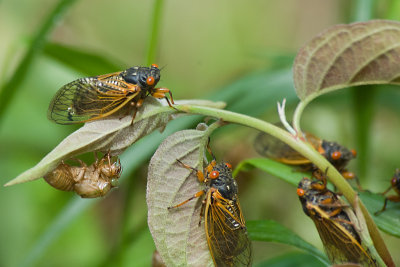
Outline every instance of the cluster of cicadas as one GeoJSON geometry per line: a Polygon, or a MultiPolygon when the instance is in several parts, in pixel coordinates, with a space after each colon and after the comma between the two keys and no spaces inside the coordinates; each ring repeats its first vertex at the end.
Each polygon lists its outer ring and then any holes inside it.
{"type": "MultiPolygon", "coordinates": [[[[298,166],[299,170],[307,170],[311,172],[314,179],[304,178],[298,183],[297,194],[301,202],[304,213],[312,219],[317,229],[329,259],[334,264],[343,264],[347,263],[360,264],[363,266],[377,266],[375,260],[371,258],[370,253],[367,248],[363,247],[361,238],[356,229],[355,222],[353,222],[349,213],[350,205],[343,203],[338,194],[328,189],[326,175],[324,171],[320,170],[313,164],[299,153],[284,143],[269,135],[261,133],[257,137],[254,143],[258,153],[267,157],[286,164],[298,166]]],[[[356,157],[356,151],[348,149],[336,143],[320,139],[310,134],[306,133],[304,138],[341,173],[344,178],[355,180],[359,189],[361,189],[357,177],[353,172],[349,172],[346,168],[349,161],[356,157]]],[[[381,194],[385,195],[392,187],[399,195],[386,197],[383,208],[375,213],[377,215],[385,210],[388,201],[400,202],[400,169],[397,170],[391,182],[391,187],[381,194]]]]}
{"type": "MultiPolygon", "coordinates": [[[[165,98],[169,106],[174,103],[171,92],[167,88],[155,88],[160,79],[160,69],[154,64],[149,67],[133,67],[121,72],[79,79],[65,85],[55,95],[49,107],[48,119],[60,124],[69,124],[86,122],[103,118],[114,114],[122,108],[127,106],[129,111],[133,108],[132,125],[138,109],[142,106],[144,99],[150,95],[156,98],[165,98]],[[170,94],[170,101],[165,95],[170,94]]],[[[297,192],[304,211],[315,223],[328,255],[332,263],[356,263],[375,267],[375,261],[369,256],[369,252],[361,245],[361,240],[338,195],[326,187],[326,177],[324,172],[320,170],[308,160],[285,144],[265,134],[260,134],[255,141],[257,151],[262,155],[286,164],[301,166],[301,169],[311,171],[315,179],[304,178],[299,183],[297,192]]],[[[177,159],[179,165],[195,172],[200,183],[204,184],[205,188],[183,202],[168,208],[170,210],[178,208],[193,199],[204,196],[200,217],[204,219],[206,238],[212,258],[216,266],[250,266],[252,261],[252,251],[238,197],[238,186],[232,175],[232,166],[228,163],[217,163],[208,145],[207,148],[213,159],[203,170],[198,170],[177,159]]],[[[63,191],[73,191],[85,198],[90,198],[103,196],[116,186],[122,170],[119,159],[107,153],[100,159],[96,158],[94,163],[88,166],[78,158],[79,167],[62,162],[43,178],[52,186],[63,191]]],[[[347,163],[356,156],[356,152],[345,148],[336,143],[319,139],[307,133],[305,139],[338,170],[345,178],[358,180],[355,174],[346,170],[347,163]]],[[[400,171],[398,170],[392,180],[392,187],[399,195],[387,197],[381,211],[385,210],[387,201],[400,201],[400,171]]]]}
{"type": "MultiPolygon", "coordinates": [[[[51,102],[48,112],[48,118],[56,123],[65,124],[81,123],[108,117],[126,106],[134,110],[131,123],[133,124],[138,108],[142,106],[144,99],[150,95],[156,98],[165,98],[169,106],[174,103],[171,92],[165,88],[154,88],[160,79],[160,69],[154,64],[149,67],[133,67],[121,72],[79,79],[65,85],[58,91],[51,102]],[[166,96],[167,92],[170,96],[170,101],[166,96]]],[[[236,181],[232,178],[232,166],[226,162],[217,164],[213,155],[213,159],[203,171],[197,170],[178,160],[182,167],[192,169],[196,172],[199,181],[205,185],[205,189],[197,193],[191,198],[182,203],[168,209],[176,208],[183,205],[192,199],[205,195],[200,218],[204,217],[206,237],[212,257],[216,266],[251,266],[251,247],[238,199],[238,189],[236,181]]],[[[107,153],[98,161],[97,157],[94,163],[88,166],[79,159],[75,159],[81,166],[72,166],[62,162],[52,171],[43,177],[50,185],[60,190],[69,191],[74,191],[83,198],[91,198],[103,196],[116,186],[121,173],[121,165],[119,160],[107,153]]],[[[211,155],[211,150],[207,148],[211,155]]]]}

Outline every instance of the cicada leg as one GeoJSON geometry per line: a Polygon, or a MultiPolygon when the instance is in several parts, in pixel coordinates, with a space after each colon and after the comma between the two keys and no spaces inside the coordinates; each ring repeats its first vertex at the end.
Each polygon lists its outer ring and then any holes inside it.
{"type": "Polygon", "coordinates": [[[178,159],[176,159],[178,163],[182,165],[182,167],[186,168],[187,169],[191,169],[191,170],[196,172],[196,175],[200,183],[203,183],[205,179],[204,174],[202,171],[198,170],[195,168],[188,165],[184,163],[178,159]]]}
{"type": "Polygon", "coordinates": [[[150,94],[153,96],[153,97],[161,99],[161,98],[165,98],[169,106],[173,108],[172,104],[170,103],[175,104],[173,98],[172,93],[169,89],[165,88],[155,88],[153,93],[150,94]],[[170,96],[171,102],[169,100],[166,96],[167,92],[170,96]]]}
{"type": "Polygon", "coordinates": [[[179,207],[187,203],[192,200],[197,198],[205,194],[205,190],[203,190],[198,192],[188,199],[174,206],[172,206],[168,207],[168,210],[179,207]]]}
{"type": "Polygon", "coordinates": [[[131,104],[131,108],[132,107],[134,108],[134,112],[132,116],[131,125],[132,127],[135,118],[137,114],[138,109],[141,107],[144,101],[144,99],[140,99],[136,102],[133,102],[132,100],[131,104]]]}
{"type": "Polygon", "coordinates": [[[381,214],[382,212],[386,210],[386,208],[388,201],[396,202],[400,202],[400,196],[393,195],[391,196],[386,197],[384,203],[383,208],[379,211],[375,212],[374,215],[377,216],[381,214]]]}
{"type": "Polygon", "coordinates": [[[215,156],[211,150],[210,145],[210,138],[208,138],[208,141],[206,146],[207,150],[211,156],[212,157],[212,161],[205,167],[207,168],[205,168],[208,174],[211,172],[216,165],[216,160],[215,156]]]}

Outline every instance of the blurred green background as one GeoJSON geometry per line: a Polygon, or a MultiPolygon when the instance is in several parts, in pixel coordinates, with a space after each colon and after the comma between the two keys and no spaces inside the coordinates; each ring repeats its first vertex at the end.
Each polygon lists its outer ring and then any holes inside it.
{"type": "MultiPolygon", "coordinates": [[[[271,122],[277,122],[276,102],[286,97],[288,101],[287,114],[290,118],[297,101],[292,82],[291,67],[296,51],[315,35],[331,25],[375,18],[400,20],[400,1],[340,1],[334,0],[232,1],[128,1],[80,0],[70,1],[38,0],[0,1],[0,98],[0,183],[5,183],[33,166],[64,138],[80,126],[57,125],[47,120],[46,114],[51,98],[62,85],[80,77],[97,75],[122,70],[135,65],[147,65],[151,60],[162,68],[162,78],[159,85],[171,89],[175,99],[204,98],[227,101],[227,109],[259,117],[271,122]]],[[[80,199],[72,194],[55,190],[42,180],[0,189],[0,211],[2,215],[0,231],[0,266],[149,266],[155,248],[147,227],[147,212],[145,198],[147,164],[158,143],[169,134],[183,127],[194,127],[196,120],[192,117],[171,123],[163,134],[157,132],[127,150],[121,157],[124,168],[122,185],[103,199],[96,201],[80,199]]],[[[363,186],[379,193],[387,188],[395,169],[400,167],[400,144],[398,136],[400,129],[400,91],[395,86],[376,86],[367,89],[362,96],[357,89],[344,90],[326,95],[314,101],[306,110],[302,121],[304,129],[328,140],[333,140],[362,152],[349,168],[358,172],[363,186]]],[[[294,187],[259,170],[239,174],[240,198],[246,220],[275,219],[321,249],[321,244],[312,221],[304,215],[294,187]]],[[[228,126],[217,131],[212,140],[213,150],[219,159],[223,159],[235,165],[245,158],[257,156],[252,147],[256,131],[236,126],[228,126]]],[[[269,243],[253,242],[256,264],[297,250],[289,246],[269,243]]],[[[400,265],[399,240],[387,235],[383,235],[396,262],[400,265]]],[[[91,161],[93,155],[87,155],[86,160],[91,161]]]]}

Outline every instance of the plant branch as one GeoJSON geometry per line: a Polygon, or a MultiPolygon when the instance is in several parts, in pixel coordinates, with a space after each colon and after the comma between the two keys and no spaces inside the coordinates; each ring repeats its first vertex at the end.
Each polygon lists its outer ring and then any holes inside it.
{"type": "MultiPolygon", "coordinates": [[[[319,169],[328,171],[327,172],[328,179],[332,182],[351,204],[356,203],[356,198],[357,194],[337,170],[319,153],[308,143],[280,128],[274,125],[253,117],[229,111],[192,105],[176,105],[175,109],[188,113],[197,114],[219,118],[225,121],[239,124],[259,130],[274,136],[294,149],[314,163],[319,169]]],[[[375,224],[363,203],[359,200],[359,206],[364,215],[368,228],[369,233],[379,254],[385,261],[388,266],[394,266],[391,257],[375,224]]],[[[297,118],[297,124],[298,122],[303,108],[298,109],[297,118]]],[[[379,255],[375,255],[377,259],[379,259],[379,255]]]]}

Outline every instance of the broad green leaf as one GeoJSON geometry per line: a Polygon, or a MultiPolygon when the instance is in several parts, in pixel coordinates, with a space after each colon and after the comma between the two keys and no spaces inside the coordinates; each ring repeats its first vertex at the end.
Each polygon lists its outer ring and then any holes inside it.
{"type": "Polygon", "coordinates": [[[248,230],[249,236],[252,240],[260,241],[273,242],[285,244],[294,246],[309,253],[322,262],[328,265],[328,260],[324,253],[323,253],[313,246],[304,240],[292,231],[284,226],[274,221],[270,220],[265,220],[261,221],[248,221],[246,225],[248,230]]]}
{"type": "Polygon", "coordinates": [[[295,252],[297,253],[289,253],[281,255],[260,263],[255,266],[258,267],[294,267],[292,266],[301,267],[323,267],[328,265],[322,263],[313,256],[309,254],[301,253],[295,252]]]}
{"type": "Polygon", "coordinates": [[[320,95],[331,91],[351,86],[370,84],[386,84],[391,83],[396,84],[400,84],[400,23],[395,21],[381,20],[371,20],[373,21],[355,23],[347,25],[337,25],[321,33],[304,46],[299,52],[297,56],[293,67],[294,81],[297,95],[302,101],[307,102],[320,95]]]}
{"type": "Polygon", "coordinates": [[[199,226],[200,213],[201,207],[201,198],[189,202],[179,208],[168,210],[168,208],[190,198],[197,192],[203,189],[196,176],[195,172],[182,167],[178,164],[177,159],[190,166],[195,168],[202,169],[203,163],[205,146],[209,136],[213,129],[211,125],[207,130],[185,130],[177,132],[163,141],[151,159],[148,172],[147,185],[148,224],[157,249],[166,265],[169,266],[213,266],[213,264],[206,240],[204,222],[199,226]]]}
{"type": "MultiPolygon", "coordinates": [[[[144,136],[157,129],[163,130],[168,122],[171,118],[172,113],[177,113],[174,109],[164,105],[152,97],[146,97],[143,107],[139,108],[134,125],[131,125],[132,116],[130,114],[120,119],[121,113],[111,116],[101,120],[97,120],[87,123],[82,127],[67,137],[38,163],[37,165],[16,177],[4,186],[7,186],[39,179],[52,170],[62,161],[81,154],[94,151],[99,151],[104,153],[109,152],[113,155],[119,155],[128,147],[144,136]]],[[[218,107],[223,107],[226,105],[221,102],[213,102],[201,100],[194,101],[176,101],[176,105],[190,103],[194,104],[218,107]]]]}
{"type": "Polygon", "coordinates": [[[302,178],[306,176],[310,176],[310,174],[297,171],[291,166],[283,164],[267,158],[250,158],[252,159],[247,159],[239,163],[235,169],[232,175],[236,176],[239,171],[245,171],[253,168],[257,168],[262,170],[275,176],[297,187],[298,184],[302,178]]]}

